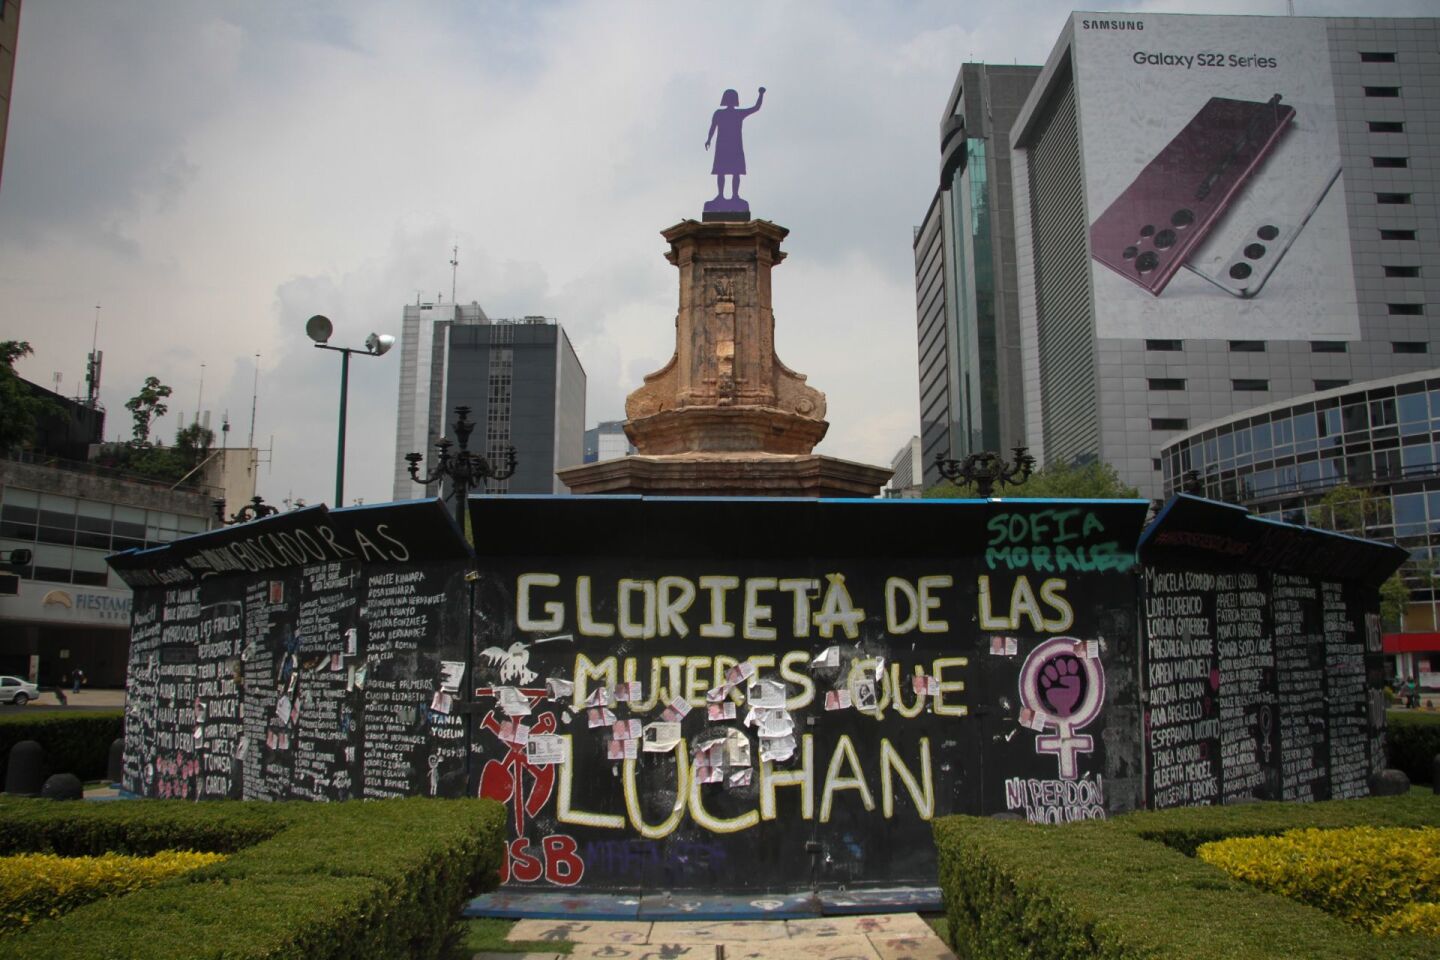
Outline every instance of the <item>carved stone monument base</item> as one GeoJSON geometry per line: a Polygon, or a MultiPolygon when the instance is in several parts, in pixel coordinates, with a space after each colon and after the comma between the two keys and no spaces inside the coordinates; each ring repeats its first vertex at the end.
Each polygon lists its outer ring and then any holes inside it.
{"type": "Polygon", "coordinates": [[[750,220],[750,209],[747,201],[742,198],[725,198],[721,197],[706,201],[703,208],[702,222],[743,222],[750,220]]]}
{"type": "Polygon", "coordinates": [[[560,470],[557,475],[577,495],[609,494],[614,495],[756,497],[874,498],[893,472],[889,469],[814,454],[792,455],[737,453],[689,453],[673,455],[635,455],[560,470]]]}

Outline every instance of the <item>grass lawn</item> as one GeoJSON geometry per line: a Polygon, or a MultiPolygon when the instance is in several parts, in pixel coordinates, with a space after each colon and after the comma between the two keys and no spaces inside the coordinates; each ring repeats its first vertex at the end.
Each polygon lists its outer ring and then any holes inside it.
{"type": "Polygon", "coordinates": [[[466,918],[457,923],[458,934],[446,960],[467,960],[476,953],[484,951],[514,953],[571,953],[574,944],[567,941],[509,941],[504,939],[517,921],[507,919],[485,918],[466,918]]]}

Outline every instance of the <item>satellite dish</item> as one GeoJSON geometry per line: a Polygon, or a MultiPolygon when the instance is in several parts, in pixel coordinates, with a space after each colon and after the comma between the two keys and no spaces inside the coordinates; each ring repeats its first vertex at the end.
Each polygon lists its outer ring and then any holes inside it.
{"type": "Polygon", "coordinates": [[[333,326],[330,320],[322,315],[313,315],[306,323],[305,330],[308,337],[318,344],[325,344],[333,333],[333,326]]]}
{"type": "Polygon", "coordinates": [[[372,355],[379,356],[385,354],[393,345],[395,341],[394,337],[390,335],[383,335],[371,333],[365,341],[365,347],[372,355]]]}

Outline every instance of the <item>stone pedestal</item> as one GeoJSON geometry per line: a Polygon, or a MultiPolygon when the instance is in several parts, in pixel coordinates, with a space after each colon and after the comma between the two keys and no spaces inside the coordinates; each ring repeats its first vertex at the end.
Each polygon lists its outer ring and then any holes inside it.
{"type": "Polygon", "coordinates": [[[625,430],[640,455],[562,470],[558,475],[576,494],[639,493],[658,495],[873,497],[891,474],[889,470],[812,454],[827,430],[825,396],[779,360],[774,348],[774,317],[771,305],[771,269],[786,257],[779,247],[789,231],[765,220],[723,221],[707,217],[705,223],[687,219],[661,233],[671,246],[666,258],[679,269],[680,292],[674,355],[662,369],[646,376],[643,385],[627,397],[625,430]]]}
{"type": "Polygon", "coordinates": [[[707,496],[873,498],[893,473],[888,469],[820,455],[720,454],[683,454],[654,456],[637,455],[588,464],[559,471],[560,478],[577,494],[633,494],[659,496],[707,496]]]}

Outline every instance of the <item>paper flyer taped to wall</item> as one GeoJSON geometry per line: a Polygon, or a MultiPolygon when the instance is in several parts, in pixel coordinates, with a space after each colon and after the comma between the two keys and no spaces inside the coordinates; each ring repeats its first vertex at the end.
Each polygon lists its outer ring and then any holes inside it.
{"type": "Polygon", "coordinates": [[[568,680],[551,678],[546,681],[547,698],[551,700],[567,700],[574,696],[574,683],[568,680]]]}
{"type": "Polygon", "coordinates": [[[795,739],[788,736],[774,739],[765,739],[761,741],[760,751],[762,761],[781,762],[788,760],[793,756],[795,748],[795,739]]]}
{"type": "Polygon", "coordinates": [[[587,709],[587,724],[588,728],[594,728],[612,726],[616,721],[615,715],[609,710],[603,707],[595,707],[587,709]]]}
{"type": "Polygon", "coordinates": [[[676,696],[670,701],[662,712],[662,719],[668,722],[675,722],[684,718],[692,710],[689,702],[682,696],[676,696]]]}
{"type": "Polygon", "coordinates": [[[734,666],[727,671],[726,678],[727,684],[732,687],[737,686],[742,682],[747,680],[754,676],[756,669],[754,663],[748,661],[734,666]]]}
{"type": "Polygon", "coordinates": [[[707,690],[706,697],[707,703],[714,704],[724,700],[732,689],[729,684],[722,684],[707,690]]]}
{"type": "Polygon", "coordinates": [[[587,705],[593,707],[602,707],[614,705],[615,700],[612,692],[608,686],[599,686],[590,692],[586,700],[587,705]]]}
{"type": "Polygon", "coordinates": [[[434,693],[430,705],[430,709],[435,712],[446,715],[450,714],[452,709],[453,699],[450,694],[442,690],[434,693]]]}
{"type": "Polygon", "coordinates": [[[642,684],[638,681],[629,681],[615,685],[615,698],[617,702],[638,702],[643,700],[642,684]]]}
{"type": "Polygon", "coordinates": [[[847,687],[837,690],[826,691],[824,706],[827,711],[831,711],[851,708],[852,704],[850,692],[847,687]]]}
{"type": "Polygon", "coordinates": [[[853,700],[855,708],[863,712],[873,712],[877,706],[877,690],[875,681],[864,679],[855,682],[853,692],[853,700]]]}
{"type": "Polygon", "coordinates": [[[500,709],[511,716],[529,716],[532,712],[532,707],[528,698],[516,687],[496,687],[495,692],[500,709]]]}
{"type": "Polygon", "coordinates": [[[611,732],[612,738],[624,740],[637,739],[642,735],[642,724],[637,718],[627,720],[619,720],[612,724],[611,732]]]}
{"type": "Polygon", "coordinates": [[[752,778],[752,770],[747,766],[746,768],[732,771],[728,776],[727,781],[727,786],[732,788],[747,787],[751,784],[752,778]]]}
{"type": "Polygon", "coordinates": [[[763,738],[777,738],[789,736],[794,730],[794,723],[792,717],[782,709],[777,710],[758,710],[758,735],[763,738]]]}
{"type": "Polygon", "coordinates": [[[912,691],[918,695],[936,696],[939,692],[939,679],[931,675],[916,675],[912,676],[912,691]]]}
{"type": "Polygon", "coordinates": [[[839,666],[840,662],[840,654],[839,647],[833,645],[824,649],[811,660],[810,665],[816,668],[835,668],[839,666]]]}
{"type": "Polygon", "coordinates": [[[783,708],[786,698],[785,686],[783,682],[769,679],[757,679],[751,681],[747,688],[747,701],[752,707],[769,709],[778,708],[783,708]]]}
{"type": "Polygon", "coordinates": [[[749,740],[744,735],[737,732],[736,736],[727,738],[725,744],[725,754],[727,764],[733,767],[749,767],[751,763],[751,749],[749,740]]]}
{"type": "Polygon", "coordinates": [[[541,734],[529,738],[525,745],[526,759],[529,764],[539,766],[546,766],[560,764],[566,758],[563,738],[553,734],[541,734]]]}
{"type": "Polygon", "coordinates": [[[682,737],[681,724],[677,722],[656,721],[645,726],[642,735],[644,752],[667,752],[673,749],[682,737]]]}
{"type": "Polygon", "coordinates": [[[735,720],[737,714],[736,705],[732,702],[727,701],[707,704],[708,720],[715,721],[735,720]]]}
{"type": "Polygon", "coordinates": [[[497,736],[503,741],[517,745],[525,745],[530,737],[530,728],[521,721],[516,719],[502,722],[497,732],[497,736]]]}
{"type": "Polygon", "coordinates": [[[455,661],[441,660],[441,690],[450,694],[458,694],[463,682],[466,669],[465,661],[455,661]]]}

